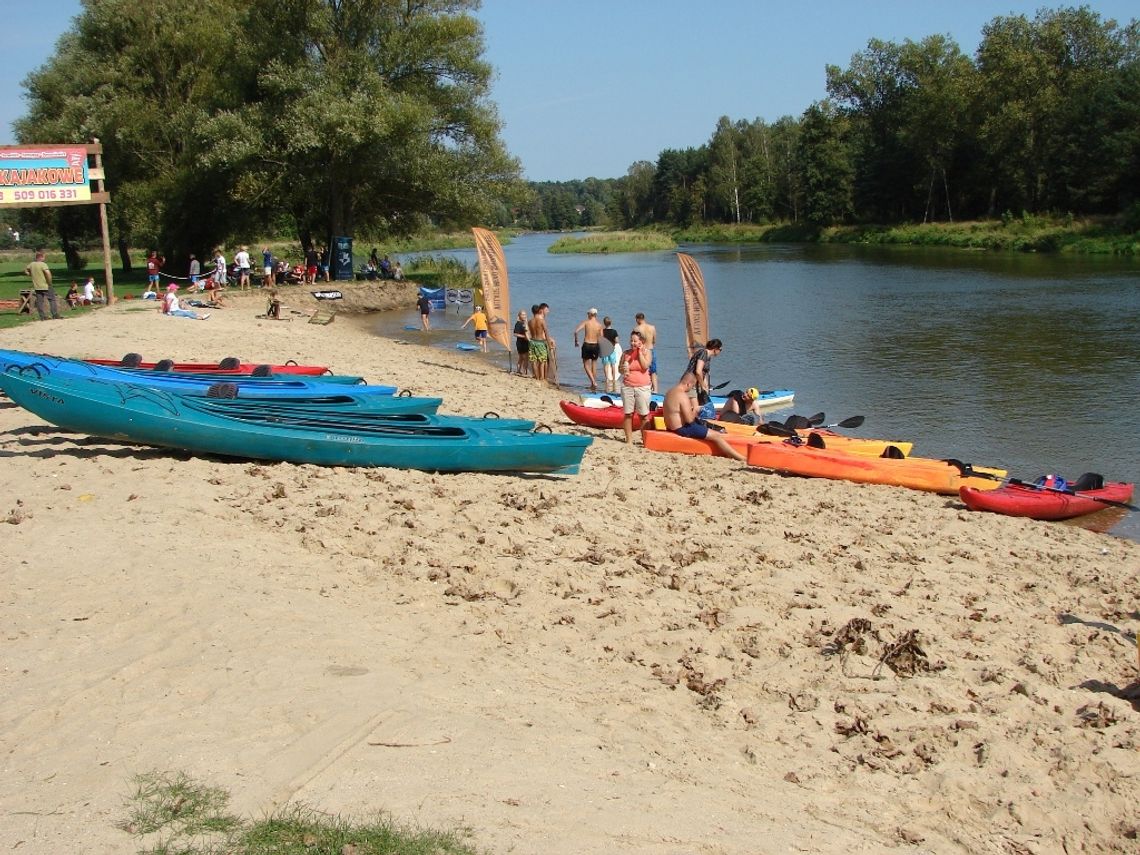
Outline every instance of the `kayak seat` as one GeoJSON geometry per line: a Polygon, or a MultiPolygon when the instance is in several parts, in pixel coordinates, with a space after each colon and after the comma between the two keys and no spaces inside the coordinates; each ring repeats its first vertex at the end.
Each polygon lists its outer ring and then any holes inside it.
{"type": "Polygon", "coordinates": [[[822,436],[815,432],[809,434],[807,441],[807,445],[812,448],[823,449],[827,447],[822,436]]]}
{"type": "Polygon", "coordinates": [[[168,359],[164,359],[155,364],[155,370],[158,371],[168,372],[173,370],[174,366],[173,360],[168,359]]]}
{"type": "Polygon", "coordinates": [[[140,354],[131,352],[125,355],[120,361],[120,365],[124,367],[137,368],[142,362],[142,357],[140,354]]]}
{"type": "Polygon", "coordinates": [[[267,364],[259,364],[254,367],[251,373],[251,376],[258,377],[269,377],[272,373],[272,367],[267,364]]]}
{"type": "Polygon", "coordinates": [[[206,397],[220,399],[232,399],[238,397],[238,386],[234,383],[223,382],[211,384],[206,391],[206,397]]]}
{"type": "Polygon", "coordinates": [[[1089,491],[1102,489],[1104,486],[1104,480],[1103,476],[1097,473],[1088,472],[1081,475],[1070,487],[1075,491],[1089,491]]]}
{"type": "Polygon", "coordinates": [[[905,454],[897,447],[893,445],[888,445],[880,456],[881,458],[892,459],[905,459],[905,454]]]}
{"type": "Polygon", "coordinates": [[[240,360],[235,357],[226,357],[219,362],[219,368],[226,370],[234,370],[240,367],[240,360]]]}

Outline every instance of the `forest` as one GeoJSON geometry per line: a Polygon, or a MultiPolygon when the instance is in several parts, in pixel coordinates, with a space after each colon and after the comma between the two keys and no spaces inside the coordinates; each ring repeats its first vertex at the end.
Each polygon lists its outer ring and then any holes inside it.
{"type": "Polygon", "coordinates": [[[905,223],[964,220],[1049,212],[1079,215],[1127,215],[1140,227],[1140,27],[1135,19],[1122,26],[1084,7],[1040,11],[1032,21],[1023,16],[996,17],[985,26],[975,56],[968,56],[946,35],[899,43],[873,40],[844,67],[827,66],[827,98],[808,106],[800,116],[774,120],[720,118],[707,143],[697,148],[662,150],[655,161],[636,161],[620,179],[533,184],[535,198],[518,213],[523,224],[535,228],[564,228],[605,224],[619,229],[653,225],[684,228],[699,223],[905,223]]]}
{"type": "MultiPolygon", "coordinates": [[[[111,230],[127,268],[129,247],[159,247],[171,259],[223,243],[287,236],[306,246],[340,233],[378,238],[481,225],[530,229],[689,227],[700,224],[929,223],[1030,215],[1107,216],[1140,225],[1140,23],[1105,20],[1087,6],[992,18],[971,57],[945,34],[897,43],[873,39],[844,66],[826,67],[826,96],[797,117],[720,119],[705,143],[633,163],[621,177],[527,183],[502,138],[475,0],[200,0],[102,0],[86,4],[48,62],[24,81],[30,109],[15,127],[20,143],[102,141],[112,197],[111,230]]],[[[27,233],[55,234],[70,260],[97,231],[90,207],[4,212],[27,233]]]]}

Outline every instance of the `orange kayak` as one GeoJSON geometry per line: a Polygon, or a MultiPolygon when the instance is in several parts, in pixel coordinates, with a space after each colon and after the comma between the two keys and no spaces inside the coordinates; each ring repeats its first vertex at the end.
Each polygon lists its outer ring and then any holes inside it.
{"type": "MultiPolygon", "coordinates": [[[[748,465],[810,477],[817,477],[865,483],[900,486],[947,495],[958,495],[960,488],[966,486],[981,490],[994,490],[1000,481],[982,477],[964,477],[957,466],[942,460],[923,458],[884,458],[852,454],[830,448],[818,449],[806,445],[796,446],[782,443],[754,444],[748,450],[748,465]]],[[[972,467],[1000,479],[1007,474],[1005,470],[979,467],[972,467]]]]}
{"type": "MultiPolygon", "coordinates": [[[[856,453],[867,453],[877,457],[885,451],[887,446],[894,446],[905,456],[909,456],[913,449],[913,442],[905,441],[855,437],[845,434],[841,434],[825,428],[798,429],[797,434],[806,441],[812,433],[816,434],[823,440],[825,447],[856,453]]],[[[710,420],[709,425],[722,427],[728,435],[754,438],[758,441],[781,441],[782,437],[757,433],[757,427],[742,423],[710,420]]],[[[663,419],[659,419],[659,427],[663,428],[663,419]]]]}
{"type": "MultiPolygon", "coordinates": [[[[663,429],[663,419],[657,418],[658,429],[645,431],[642,436],[645,447],[650,450],[698,455],[724,455],[714,443],[707,439],[701,440],[684,437],[663,429]]],[[[888,440],[850,437],[823,431],[815,431],[822,439],[827,447],[845,451],[849,454],[876,457],[884,453],[889,446],[895,446],[903,454],[908,454],[914,445],[909,442],[894,442],[888,440]]],[[[724,422],[726,428],[748,428],[749,434],[736,430],[727,431],[721,435],[735,449],[746,456],[750,447],[757,444],[781,444],[786,441],[784,437],[756,433],[754,427],[724,422]]],[[[813,431],[800,431],[800,435],[806,439],[813,431]]]]}

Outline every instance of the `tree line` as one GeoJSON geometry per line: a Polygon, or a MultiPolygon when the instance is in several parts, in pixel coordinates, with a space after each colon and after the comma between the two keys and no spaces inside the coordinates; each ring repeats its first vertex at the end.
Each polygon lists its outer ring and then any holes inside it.
{"type": "MultiPolygon", "coordinates": [[[[172,258],[266,235],[292,235],[305,247],[343,233],[373,237],[476,224],[533,228],[688,226],[705,223],[896,223],[993,217],[1009,212],[1136,213],[1140,188],[1140,24],[1104,20],[1087,6],[992,18],[973,57],[944,34],[898,44],[874,39],[844,67],[827,66],[827,98],[773,122],[722,117],[701,147],[662,150],[655,161],[637,161],[619,178],[526,184],[503,143],[475,0],[88,0],[48,62],[24,81],[30,108],[15,126],[21,143],[101,141],[112,197],[112,232],[128,268],[127,247],[158,247],[172,258]]],[[[70,258],[97,227],[90,207],[24,211],[20,219],[39,233],[57,231],[70,258]]]]}
{"type": "MultiPolygon", "coordinates": [[[[321,243],[334,234],[412,234],[427,223],[444,226],[492,221],[524,193],[518,164],[500,139],[500,121],[489,97],[492,69],[485,60],[482,27],[473,14],[476,0],[100,0],[88,0],[48,62],[23,81],[30,107],[15,127],[20,143],[101,141],[111,197],[112,231],[128,268],[127,246],[159,247],[172,259],[234,240],[249,242],[258,235],[295,235],[303,246],[321,243]]],[[[67,252],[94,227],[91,211],[80,208],[52,209],[32,215],[52,219],[67,252]]]]}
{"type": "Polygon", "coordinates": [[[705,146],[660,151],[656,163],[638,161],[619,179],[532,185],[537,200],[519,213],[525,225],[550,229],[604,223],[622,228],[658,225],[683,228],[694,224],[791,222],[821,225],[850,222],[892,223],[985,218],[1011,213],[1121,214],[1140,203],[1140,23],[1121,25],[1084,7],[1041,11],[1031,20],[1022,15],[997,17],[985,25],[976,55],[969,57],[945,34],[899,44],[874,39],[844,67],[826,67],[827,96],[797,116],[774,121],[720,119],[705,146]]]}

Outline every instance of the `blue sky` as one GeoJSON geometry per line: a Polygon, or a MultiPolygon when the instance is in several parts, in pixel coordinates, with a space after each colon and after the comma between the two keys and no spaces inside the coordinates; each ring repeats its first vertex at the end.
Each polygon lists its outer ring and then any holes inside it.
{"type": "MultiPolygon", "coordinates": [[[[719,117],[774,120],[785,114],[797,115],[825,94],[825,64],[844,65],[874,37],[898,42],[948,32],[968,54],[976,48],[983,25],[994,17],[1014,13],[1033,17],[1039,7],[1063,5],[1021,0],[816,0],[806,3],[741,0],[485,0],[479,16],[484,24],[488,59],[498,70],[492,94],[505,124],[503,137],[512,153],[520,159],[527,179],[618,178],[637,160],[655,161],[661,149],[697,146],[707,141],[719,117]]],[[[5,49],[0,54],[0,145],[14,142],[10,123],[24,112],[22,79],[50,57],[56,40],[82,8],[78,0],[13,0],[5,13],[5,49]]],[[[1135,0],[1094,0],[1088,4],[1103,17],[1124,22],[1140,15],[1135,0]]]]}

